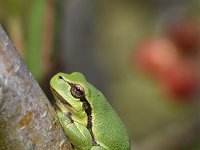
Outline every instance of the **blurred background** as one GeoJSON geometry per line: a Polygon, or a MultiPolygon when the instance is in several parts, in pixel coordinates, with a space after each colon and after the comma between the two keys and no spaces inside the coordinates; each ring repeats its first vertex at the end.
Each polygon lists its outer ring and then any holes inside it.
{"type": "Polygon", "coordinates": [[[38,0],[7,0],[5,1],[0,1],[0,23],[6,31],[26,64],[49,98],[52,99],[49,88],[49,80],[55,74],[62,71],[68,73],[76,71],[82,72],[90,82],[103,92],[111,104],[115,109],[123,121],[128,131],[132,144],[132,149],[139,150],[200,150],[200,76],[200,0],[146,0],[136,1],[126,0],[122,1],[118,0],[112,0],[108,1],[76,0],[59,1],[53,0],[44,1],[38,0]]]}

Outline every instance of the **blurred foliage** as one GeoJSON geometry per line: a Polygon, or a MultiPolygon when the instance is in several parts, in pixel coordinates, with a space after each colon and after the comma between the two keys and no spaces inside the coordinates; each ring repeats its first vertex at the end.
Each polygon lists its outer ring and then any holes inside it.
{"type": "Polygon", "coordinates": [[[28,49],[27,58],[27,63],[31,71],[37,80],[41,81],[42,78],[44,74],[44,71],[42,61],[42,44],[43,40],[42,40],[44,32],[43,31],[45,27],[44,26],[44,19],[45,15],[44,15],[47,4],[45,0],[36,0],[32,2],[32,4],[29,16],[28,17],[27,37],[27,51],[28,49]]]}
{"type": "MultiPolygon", "coordinates": [[[[46,59],[43,59],[43,53],[47,53],[45,58],[50,57],[48,52],[44,52],[46,50],[44,45],[48,45],[48,41],[44,39],[47,31],[45,31],[46,27],[46,23],[49,17],[50,18],[54,16],[47,17],[48,13],[48,9],[49,5],[53,5],[53,1],[37,0],[33,1],[19,0],[12,1],[12,0],[6,1],[0,1],[0,20],[3,26],[7,31],[12,41],[14,42],[17,49],[33,74],[37,80],[41,82],[46,72],[46,59]]],[[[49,23],[48,27],[49,26],[53,28],[53,24],[49,23]]],[[[46,51],[53,51],[52,47],[46,51]]],[[[54,32],[49,32],[50,34],[54,32]]]]}
{"type": "Polygon", "coordinates": [[[29,9],[32,2],[32,0],[28,1],[24,0],[1,0],[0,3],[0,18],[2,18],[7,19],[5,18],[14,16],[23,15],[23,13],[28,12],[29,9]]]}

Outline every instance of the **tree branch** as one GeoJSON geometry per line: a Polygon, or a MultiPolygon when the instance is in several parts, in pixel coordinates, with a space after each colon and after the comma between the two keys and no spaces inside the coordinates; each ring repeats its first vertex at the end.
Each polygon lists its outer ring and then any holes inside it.
{"type": "Polygon", "coordinates": [[[28,149],[72,149],[64,134],[61,127],[56,118],[55,112],[50,103],[37,83],[25,65],[5,33],[0,25],[0,145],[1,149],[21,149],[19,150],[28,149]]]}

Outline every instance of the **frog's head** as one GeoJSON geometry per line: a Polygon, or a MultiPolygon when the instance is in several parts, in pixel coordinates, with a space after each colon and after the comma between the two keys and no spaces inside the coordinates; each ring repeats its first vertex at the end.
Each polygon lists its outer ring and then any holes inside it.
{"type": "Polygon", "coordinates": [[[56,100],[56,103],[58,107],[62,112],[66,113],[70,112],[73,116],[80,119],[81,118],[86,118],[87,116],[87,114],[85,112],[86,109],[88,109],[87,101],[83,101],[87,98],[90,97],[90,90],[88,87],[88,83],[85,78],[81,73],[75,72],[71,74],[60,73],[56,74],[51,80],[50,83],[51,90],[56,100]]]}

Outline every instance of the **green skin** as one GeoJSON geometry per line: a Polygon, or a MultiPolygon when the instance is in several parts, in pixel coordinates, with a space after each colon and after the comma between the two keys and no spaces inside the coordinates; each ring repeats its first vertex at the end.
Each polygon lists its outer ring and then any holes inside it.
{"type": "Polygon", "coordinates": [[[56,109],[57,115],[65,134],[69,139],[71,143],[75,149],[84,150],[130,150],[130,145],[128,135],[124,126],[120,119],[116,113],[107,101],[102,93],[90,84],[81,73],[75,72],[71,74],[58,73],[51,79],[50,84],[52,92],[56,100],[56,109]]]}

